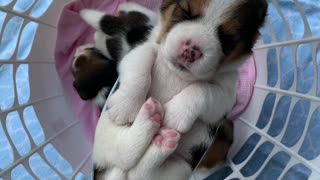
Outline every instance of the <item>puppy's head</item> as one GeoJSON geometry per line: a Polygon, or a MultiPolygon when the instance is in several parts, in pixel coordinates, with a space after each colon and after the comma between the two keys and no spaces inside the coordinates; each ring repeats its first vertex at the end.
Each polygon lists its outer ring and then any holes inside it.
{"type": "Polygon", "coordinates": [[[246,57],[252,53],[251,49],[254,45],[259,35],[259,28],[263,25],[267,10],[267,4],[266,0],[164,0],[161,9],[161,32],[158,40],[161,45],[161,51],[170,68],[175,70],[183,77],[195,79],[206,79],[214,76],[216,72],[222,71],[226,71],[231,68],[237,67],[246,57]]]}
{"type": "Polygon", "coordinates": [[[72,64],[72,71],[74,78],[73,86],[76,90],[81,98],[81,99],[86,100],[90,100],[94,98],[98,95],[99,91],[106,87],[112,87],[117,78],[116,66],[116,62],[106,59],[99,51],[94,48],[83,48],[76,56],[72,64]]]}

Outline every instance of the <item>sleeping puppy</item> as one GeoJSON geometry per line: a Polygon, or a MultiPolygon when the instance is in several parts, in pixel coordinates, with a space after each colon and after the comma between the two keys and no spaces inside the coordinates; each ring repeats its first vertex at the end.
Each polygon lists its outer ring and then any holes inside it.
{"type": "Polygon", "coordinates": [[[124,55],[128,53],[133,48],[145,41],[146,41],[155,23],[154,13],[139,6],[135,8],[130,5],[130,9],[126,7],[126,11],[122,11],[121,8],[117,16],[111,16],[95,10],[89,10],[83,11],[81,15],[91,26],[97,30],[94,37],[95,37],[96,47],[92,46],[83,46],[78,48],[72,64],[72,72],[75,79],[73,85],[81,98],[86,101],[90,100],[101,109],[104,105],[109,92],[116,81],[118,76],[117,69],[117,65],[124,55]],[[99,17],[95,21],[91,21],[91,16],[85,16],[82,14],[92,14],[99,17]]]}
{"type": "Polygon", "coordinates": [[[109,91],[117,79],[118,75],[116,70],[117,62],[109,59],[103,56],[100,51],[93,47],[87,46],[80,46],[77,50],[74,60],[72,64],[72,73],[74,77],[73,85],[75,89],[78,93],[81,98],[86,101],[91,100],[94,104],[100,108],[102,108],[104,104],[109,91]]]}
{"type": "Polygon", "coordinates": [[[252,52],[252,48],[259,35],[258,29],[263,25],[267,10],[267,1],[260,0],[164,0],[161,9],[161,21],[154,29],[148,41],[129,52],[119,64],[120,86],[108,103],[109,110],[103,114],[97,126],[94,145],[93,160],[97,168],[107,170],[106,175],[107,179],[134,179],[141,180],[145,179],[182,180],[188,179],[202,156],[193,156],[195,151],[204,153],[213,139],[212,128],[225,114],[231,110],[235,100],[235,90],[239,67],[252,52]],[[155,97],[158,101],[152,98],[145,102],[148,97],[155,97]],[[143,118],[145,123],[140,123],[143,118]]]}

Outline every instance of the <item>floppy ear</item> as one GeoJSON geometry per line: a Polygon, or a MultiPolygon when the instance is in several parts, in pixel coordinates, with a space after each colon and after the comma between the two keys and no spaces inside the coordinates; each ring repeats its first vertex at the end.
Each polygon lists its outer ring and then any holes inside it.
{"type": "Polygon", "coordinates": [[[239,57],[252,53],[252,49],[255,43],[259,36],[259,30],[263,25],[266,17],[268,5],[266,0],[246,0],[230,8],[229,11],[225,13],[226,20],[219,26],[218,31],[219,37],[222,47],[224,54],[228,57],[229,55],[229,60],[239,59],[239,57]]]}

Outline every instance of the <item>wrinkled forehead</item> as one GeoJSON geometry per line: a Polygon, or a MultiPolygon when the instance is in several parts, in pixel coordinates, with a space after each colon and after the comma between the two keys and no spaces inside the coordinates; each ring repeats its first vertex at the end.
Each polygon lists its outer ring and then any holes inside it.
{"type": "Polygon", "coordinates": [[[180,8],[184,9],[188,11],[193,15],[201,17],[202,19],[210,21],[215,20],[218,22],[222,22],[224,18],[228,18],[228,16],[232,16],[232,10],[234,9],[245,0],[163,0],[161,11],[163,15],[166,14],[176,12],[180,10],[180,8]]]}
{"type": "Polygon", "coordinates": [[[193,21],[198,22],[208,28],[208,30],[215,31],[220,26],[225,23],[229,20],[236,16],[236,10],[240,5],[244,1],[252,1],[250,0],[163,0],[161,8],[161,14],[162,30],[160,38],[161,39],[177,24],[186,21],[193,21]]]}

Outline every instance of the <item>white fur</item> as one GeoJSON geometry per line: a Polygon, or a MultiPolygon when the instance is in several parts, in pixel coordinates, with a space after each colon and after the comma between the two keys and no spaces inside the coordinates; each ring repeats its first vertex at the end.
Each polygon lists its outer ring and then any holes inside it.
{"type": "Polygon", "coordinates": [[[101,89],[98,93],[96,97],[92,99],[93,104],[99,107],[103,107],[106,101],[106,95],[109,93],[110,89],[110,88],[105,87],[101,89]]]}
{"type": "MultiPolygon", "coordinates": [[[[127,172],[127,179],[132,180],[185,180],[189,178],[192,172],[186,160],[191,158],[190,149],[196,145],[203,143],[209,144],[211,140],[207,132],[207,125],[217,123],[232,107],[235,100],[235,87],[238,76],[239,63],[225,65],[217,69],[220,60],[223,56],[222,49],[216,33],[216,29],[221,19],[211,17],[219,17],[238,0],[212,0],[206,12],[205,17],[197,21],[180,23],[173,28],[160,46],[156,45],[155,40],[159,31],[160,25],[155,28],[153,34],[148,42],[136,48],[123,58],[119,65],[120,83],[119,89],[112,95],[108,104],[109,109],[100,120],[96,130],[94,153],[94,162],[103,167],[109,167],[110,171],[122,169],[127,172]],[[165,112],[163,125],[174,129],[183,134],[176,151],[163,155],[163,151],[151,144],[144,154],[141,146],[134,146],[135,142],[145,146],[150,143],[150,135],[156,132],[135,125],[139,119],[136,115],[147,97],[156,97],[164,107],[165,112]],[[201,48],[204,55],[200,60],[191,64],[184,64],[185,71],[179,70],[175,65],[178,56],[177,50],[181,42],[190,39],[201,48]],[[128,136],[126,131],[137,131],[134,133],[144,133],[145,137],[128,136]],[[115,124],[125,124],[133,121],[133,127],[119,126],[115,124]],[[147,152],[152,150],[152,156],[147,152]]],[[[244,60],[236,60],[241,62],[244,60]]]]}
{"type": "Polygon", "coordinates": [[[85,10],[81,10],[80,15],[89,25],[96,29],[100,29],[100,20],[104,15],[105,17],[105,13],[100,11],[87,9],[83,9],[85,10]]]}

